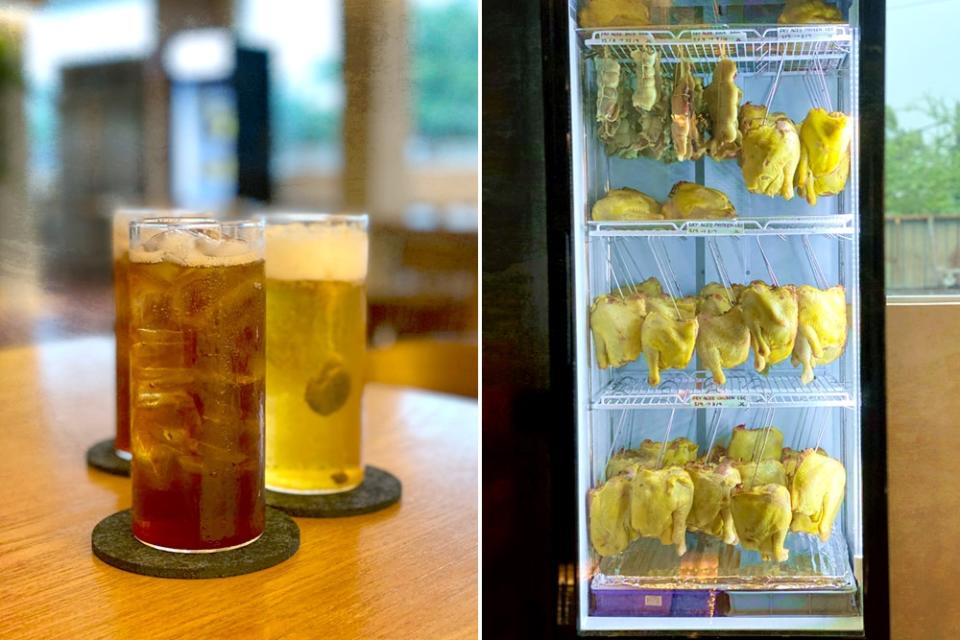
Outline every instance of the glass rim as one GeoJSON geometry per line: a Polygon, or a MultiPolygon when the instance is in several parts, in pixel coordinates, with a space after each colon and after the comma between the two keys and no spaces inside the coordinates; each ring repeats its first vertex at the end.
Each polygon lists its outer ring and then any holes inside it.
{"type": "Polygon", "coordinates": [[[125,216],[136,216],[140,218],[199,218],[216,219],[214,213],[198,209],[183,208],[151,207],[120,207],[113,210],[112,217],[125,216]]]}
{"type": "Polygon", "coordinates": [[[300,212],[292,211],[288,212],[267,213],[263,212],[254,215],[256,219],[264,222],[268,225],[273,224],[306,223],[336,222],[369,225],[369,214],[360,212],[342,213],[312,212],[300,212]]]}
{"type": "Polygon", "coordinates": [[[220,220],[208,217],[198,216],[196,217],[155,217],[130,221],[130,230],[141,229],[198,228],[254,229],[266,226],[262,221],[253,219],[233,220],[220,220]]]}

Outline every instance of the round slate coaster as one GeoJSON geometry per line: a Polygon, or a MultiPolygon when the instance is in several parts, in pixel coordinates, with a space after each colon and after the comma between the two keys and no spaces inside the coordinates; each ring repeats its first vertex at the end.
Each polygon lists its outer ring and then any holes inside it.
{"type": "Polygon", "coordinates": [[[98,442],[89,448],[86,453],[86,458],[88,466],[95,468],[101,471],[115,475],[126,476],[130,476],[130,460],[124,459],[117,455],[114,446],[114,441],[112,438],[98,442]]]}
{"type": "Polygon", "coordinates": [[[359,486],[352,490],[340,493],[313,495],[290,494],[267,490],[266,496],[267,504],[296,517],[306,517],[325,518],[354,516],[378,511],[396,503],[400,500],[402,489],[401,482],[389,472],[373,466],[366,466],[364,472],[364,480],[359,486]]]}
{"type": "Polygon", "coordinates": [[[92,547],[94,555],[106,563],[125,571],[154,577],[194,579],[227,577],[250,573],[271,567],[291,557],[298,550],[300,541],[299,528],[293,520],[286,515],[274,509],[266,508],[266,529],[259,539],[241,548],[213,553],[177,553],[158,550],[137,540],[131,531],[132,517],[130,509],[113,514],[98,523],[92,532],[92,547]]]}

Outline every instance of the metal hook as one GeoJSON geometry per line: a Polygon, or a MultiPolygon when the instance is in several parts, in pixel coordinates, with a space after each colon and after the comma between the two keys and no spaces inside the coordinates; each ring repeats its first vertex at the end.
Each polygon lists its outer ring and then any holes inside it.
{"type": "Polygon", "coordinates": [[[766,267],[770,278],[775,287],[780,287],[779,282],[773,270],[773,268],[764,251],[760,240],[760,236],[755,236],[756,243],[766,267]]]}

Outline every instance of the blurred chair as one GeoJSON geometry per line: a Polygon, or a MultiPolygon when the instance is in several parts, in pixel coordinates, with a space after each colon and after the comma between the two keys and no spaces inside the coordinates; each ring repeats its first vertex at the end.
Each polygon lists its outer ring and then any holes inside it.
{"type": "Polygon", "coordinates": [[[478,348],[476,342],[426,339],[405,339],[386,347],[370,349],[367,358],[367,381],[415,387],[435,391],[477,398],[478,386],[477,368],[478,360],[478,348]]]}

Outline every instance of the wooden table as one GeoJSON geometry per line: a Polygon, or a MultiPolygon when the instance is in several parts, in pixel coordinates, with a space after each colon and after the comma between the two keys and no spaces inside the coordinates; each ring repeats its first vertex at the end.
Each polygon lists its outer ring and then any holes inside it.
{"type": "Polygon", "coordinates": [[[0,351],[0,638],[191,638],[473,638],[477,633],[477,404],[471,401],[395,387],[369,385],[365,395],[365,459],[396,474],[405,485],[402,503],[379,513],[344,519],[297,519],[301,532],[301,548],[291,560],[256,574],[217,580],[169,580],[144,577],[117,570],[92,557],[89,533],[101,518],[130,506],[129,480],[86,469],[85,448],[113,433],[113,346],[108,338],[88,338],[0,351]]]}

